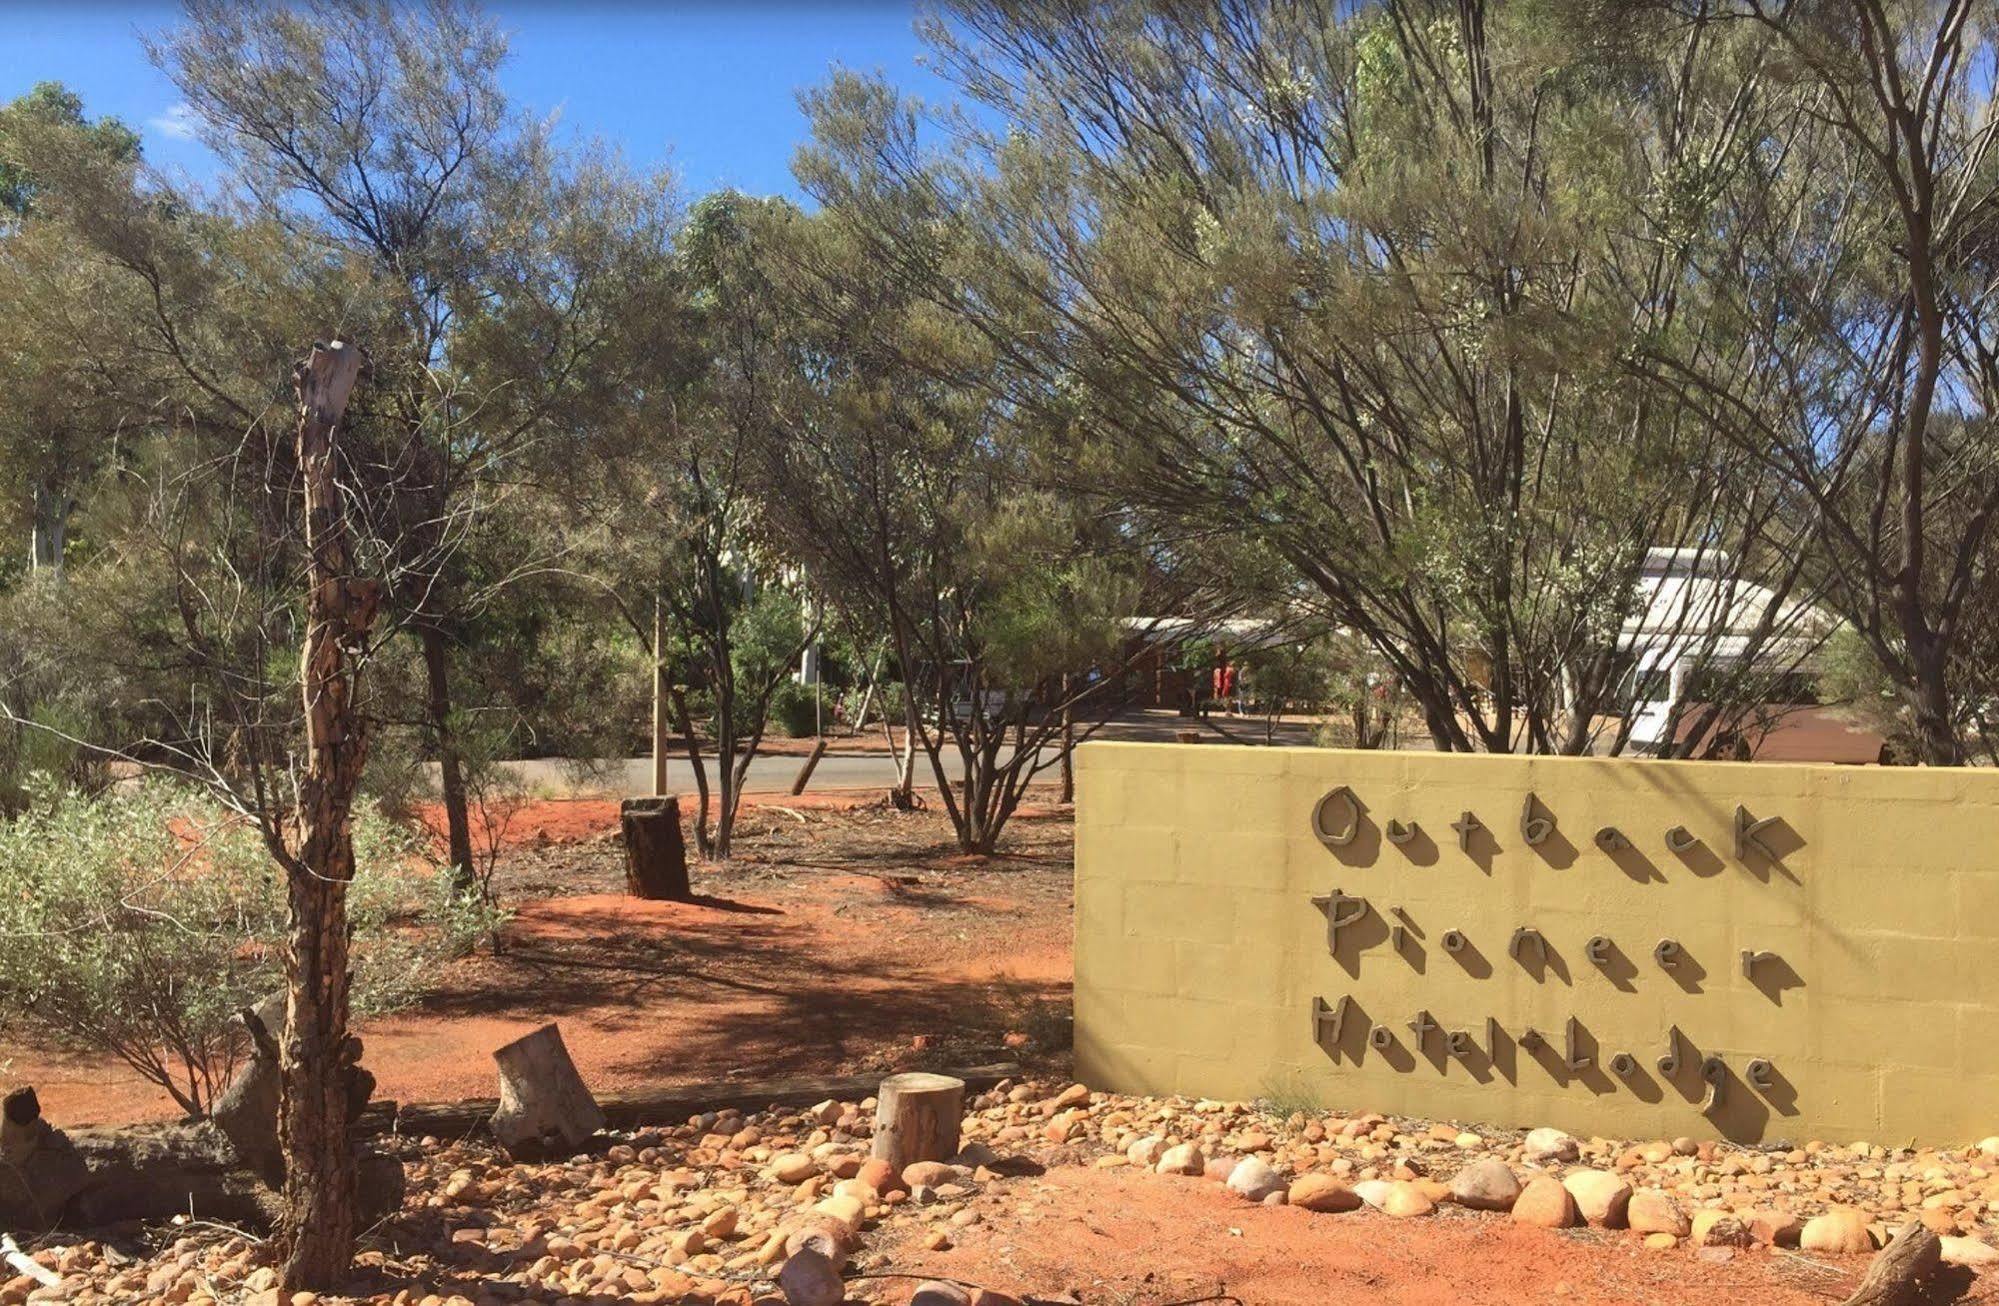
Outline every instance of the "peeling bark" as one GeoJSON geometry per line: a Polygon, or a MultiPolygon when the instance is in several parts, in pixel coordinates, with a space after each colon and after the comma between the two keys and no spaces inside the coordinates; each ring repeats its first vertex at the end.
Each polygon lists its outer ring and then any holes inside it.
{"type": "Polygon", "coordinates": [[[377,582],[356,577],[336,471],[335,435],[364,362],[359,348],[337,341],[319,347],[293,373],[300,405],[296,450],[305,493],[305,536],[309,554],[307,628],[300,665],[308,753],[298,792],[297,845],[288,865],[289,931],[286,952],[287,1024],[280,1050],[279,1139],[284,1161],[282,1216],[274,1240],[283,1293],[332,1287],[351,1263],[356,1224],[357,1165],[348,1134],[354,1111],[350,1093],[360,1044],[348,1032],[350,982],[346,893],[355,869],[349,819],[366,754],[365,728],[353,702],[359,671],[351,656],[366,642],[382,593],[377,582]]]}

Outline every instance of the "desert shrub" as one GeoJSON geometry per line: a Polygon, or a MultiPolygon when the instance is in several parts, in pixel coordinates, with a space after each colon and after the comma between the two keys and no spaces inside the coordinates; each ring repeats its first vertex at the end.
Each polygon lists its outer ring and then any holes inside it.
{"type": "Polygon", "coordinates": [[[817,707],[812,686],[787,679],[778,684],[771,697],[769,716],[771,727],[777,732],[789,738],[804,738],[814,736],[817,728],[817,707]]]}
{"type": "MultiPolygon", "coordinates": [[[[0,1005],[47,1042],[117,1055],[191,1115],[199,1113],[227,1081],[241,1047],[233,1014],[281,987],[286,905],[281,875],[251,823],[187,787],[155,782],[85,798],[73,792],[40,794],[18,818],[0,824],[0,1005]]],[[[370,812],[356,821],[357,874],[348,898],[355,957],[355,1010],[364,1015],[392,1009],[417,997],[441,960],[467,950],[493,925],[482,899],[451,894],[448,875],[422,863],[417,835],[370,812]]]]}
{"type": "Polygon", "coordinates": [[[854,729],[865,729],[885,721],[898,727],[906,721],[905,688],[900,681],[884,681],[874,688],[873,699],[869,701],[869,686],[855,685],[840,691],[839,714],[842,722],[854,729]],[[867,708],[867,721],[859,720],[864,703],[867,708]]]}

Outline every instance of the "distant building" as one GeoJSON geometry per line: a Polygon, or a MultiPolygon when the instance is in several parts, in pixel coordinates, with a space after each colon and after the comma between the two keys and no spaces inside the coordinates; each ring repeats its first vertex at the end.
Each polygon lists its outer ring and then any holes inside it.
{"type": "Polygon", "coordinates": [[[1649,548],[1639,574],[1640,608],[1621,627],[1617,649],[1636,681],[1630,742],[1636,750],[1657,752],[1666,744],[1673,705],[1711,702],[1720,688],[1746,674],[1764,702],[1781,705],[1814,703],[1817,652],[1833,625],[1832,617],[1806,604],[1780,600],[1771,589],[1733,574],[1731,558],[1720,551],[1680,548],[1649,548]]]}

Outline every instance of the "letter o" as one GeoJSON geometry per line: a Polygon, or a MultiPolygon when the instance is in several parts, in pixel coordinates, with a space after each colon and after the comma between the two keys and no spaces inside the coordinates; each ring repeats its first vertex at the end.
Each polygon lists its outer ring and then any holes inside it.
{"type": "Polygon", "coordinates": [[[1314,807],[1312,817],[1313,832],[1322,843],[1329,847],[1343,847],[1352,843],[1359,833],[1361,814],[1357,798],[1349,787],[1343,785],[1335,788],[1323,796],[1314,807]],[[1331,828],[1327,822],[1327,808],[1337,800],[1343,802],[1346,809],[1346,820],[1343,828],[1331,828]]]}

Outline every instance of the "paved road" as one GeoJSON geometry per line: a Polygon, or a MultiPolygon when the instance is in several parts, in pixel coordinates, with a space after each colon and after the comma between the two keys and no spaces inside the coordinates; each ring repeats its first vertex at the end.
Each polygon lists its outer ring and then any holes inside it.
{"type": "MultiPolygon", "coordinates": [[[[562,796],[581,794],[640,795],[651,793],[651,759],[634,758],[580,768],[572,762],[552,759],[513,762],[502,764],[516,773],[531,792],[562,796]]],[[[896,783],[895,760],[886,754],[858,755],[829,754],[821,759],[811,778],[810,791],[826,789],[885,789],[896,783]]],[[[747,793],[787,793],[804,761],[803,757],[760,756],[751,765],[744,788],[747,793]]],[[[693,791],[693,770],[684,756],[669,760],[668,791],[693,791]]],[[[920,789],[935,785],[926,759],[919,757],[917,783],[920,789]]],[[[963,775],[958,759],[946,753],[945,771],[954,781],[963,775]]],[[[1058,777],[1058,769],[1052,765],[1036,779],[1052,781],[1058,777]]],[[[713,757],[704,760],[713,784],[713,757]]]]}
{"type": "MultiPolygon", "coordinates": [[[[561,758],[504,763],[534,792],[559,796],[588,794],[639,795],[651,793],[649,758],[580,765],[561,758]]],[[[1214,743],[1263,744],[1262,721],[1218,716],[1198,722],[1164,709],[1133,710],[1104,725],[1093,738],[1170,742],[1182,729],[1199,728],[1214,743]]],[[[884,789],[895,783],[895,760],[886,753],[834,753],[823,756],[812,777],[809,789],[884,789]]],[[[804,759],[796,756],[761,756],[750,766],[746,793],[787,793],[804,759]]],[[[1278,727],[1276,743],[1311,743],[1313,723],[1288,720],[1278,727]]],[[[692,770],[683,756],[675,756],[669,763],[668,790],[692,790],[692,770]]],[[[952,749],[944,750],[945,773],[956,782],[964,771],[952,749]]],[[[1059,775],[1052,748],[1043,752],[1051,764],[1038,774],[1037,782],[1055,783],[1059,775]]],[[[916,785],[921,789],[935,785],[927,760],[919,756],[916,785]]]]}

